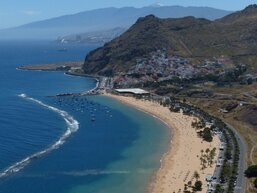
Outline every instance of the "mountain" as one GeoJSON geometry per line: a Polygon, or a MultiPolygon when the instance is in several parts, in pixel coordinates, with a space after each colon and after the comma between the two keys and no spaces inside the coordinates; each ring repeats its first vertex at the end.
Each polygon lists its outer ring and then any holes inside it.
{"type": "Polygon", "coordinates": [[[94,73],[111,75],[128,71],[132,66],[136,64],[137,59],[145,57],[149,57],[149,53],[159,50],[166,50],[167,55],[177,55],[191,60],[197,63],[202,62],[203,60],[215,57],[226,56],[235,63],[246,63],[253,66],[257,66],[257,6],[251,5],[243,10],[231,14],[215,21],[192,17],[187,17],[175,19],[160,19],[153,15],[140,18],[131,28],[119,37],[88,54],[85,60],[84,69],[85,73],[94,73]]]}
{"type": "Polygon", "coordinates": [[[123,28],[127,28],[131,26],[139,18],[151,14],[161,18],[175,18],[187,16],[194,16],[198,18],[206,18],[212,20],[222,17],[232,12],[222,10],[205,7],[192,7],[170,6],[159,6],[151,6],[140,8],[127,7],[121,8],[106,8],[87,11],[71,15],[67,15],[46,20],[32,23],[17,27],[0,31],[0,37],[3,39],[15,39],[19,38],[26,39],[55,39],[61,36],[98,31],[104,31],[112,29],[119,27],[123,28]]]}
{"type": "Polygon", "coordinates": [[[118,27],[113,29],[107,30],[97,31],[84,33],[72,35],[64,36],[58,38],[57,41],[57,42],[62,43],[101,43],[99,44],[108,42],[117,37],[126,31],[126,28],[122,28],[118,27]]]}
{"type": "Polygon", "coordinates": [[[256,12],[257,6],[256,4],[251,5],[247,6],[244,10],[233,13],[235,14],[230,14],[226,16],[223,17],[220,21],[225,23],[226,21],[226,23],[237,22],[245,22],[245,20],[252,20],[257,18],[256,12]]]}

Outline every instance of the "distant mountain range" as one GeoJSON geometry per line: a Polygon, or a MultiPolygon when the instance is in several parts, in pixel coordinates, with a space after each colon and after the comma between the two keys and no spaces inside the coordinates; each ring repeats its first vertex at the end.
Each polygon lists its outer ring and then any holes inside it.
{"type": "Polygon", "coordinates": [[[257,5],[251,5],[241,11],[236,12],[214,21],[192,17],[187,17],[175,19],[160,19],[153,15],[140,18],[132,27],[119,37],[88,54],[85,60],[84,69],[85,73],[90,74],[109,74],[125,73],[136,64],[136,60],[145,57],[149,57],[149,53],[159,50],[166,50],[167,54],[176,55],[198,62],[207,59],[224,55],[231,59],[235,63],[243,63],[257,67],[257,5]]]}
{"type": "Polygon", "coordinates": [[[57,42],[65,44],[66,43],[101,43],[99,44],[108,42],[117,37],[123,33],[128,29],[124,28],[118,27],[108,30],[104,30],[89,32],[79,34],[71,35],[64,36],[58,37],[57,42]]]}
{"type": "Polygon", "coordinates": [[[111,30],[117,28],[129,28],[139,18],[147,15],[152,14],[160,18],[176,18],[188,16],[193,16],[197,18],[205,18],[211,20],[217,19],[222,17],[231,13],[232,12],[206,7],[192,7],[170,6],[156,6],[151,6],[140,8],[127,7],[121,8],[106,8],[83,12],[71,15],[67,15],[42,21],[30,23],[25,25],[13,28],[2,30],[0,30],[0,39],[58,39],[56,38],[72,34],[76,34],[92,32],[106,31],[111,30]]]}

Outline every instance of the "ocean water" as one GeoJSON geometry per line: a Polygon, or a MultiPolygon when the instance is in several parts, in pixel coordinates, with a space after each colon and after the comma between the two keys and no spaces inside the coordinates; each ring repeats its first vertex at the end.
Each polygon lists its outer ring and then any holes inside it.
{"type": "Polygon", "coordinates": [[[80,97],[67,97],[59,98],[54,96],[59,93],[70,92],[79,92],[95,88],[96,80],[88,78],[67,76],[60,72],[22,71],[16,69],[19,65],[57,62],[62,61],[83,60],[86,53],[98,46],[96,45],[66,45],[67,52],[58,52],[62,46],[52,42],[21,42],[0,42],[0,181],[0,193],[122,193],[140,193],[145,192],[153,174],[160,165],[160,159],[168,147],[170,134],[166,126],[158,120],[150,116],[107,97],[100,96],[80,97]]]}

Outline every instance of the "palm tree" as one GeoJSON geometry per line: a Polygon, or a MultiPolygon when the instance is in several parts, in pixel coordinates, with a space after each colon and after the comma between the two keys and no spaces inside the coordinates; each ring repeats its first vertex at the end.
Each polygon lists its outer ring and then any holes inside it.
{"type": "Polygon", "coordinates": [[[197,182],[200,177],[199,173],[196,171],[195,170],[193,177],[194,175],[194,177],[196,180],[197,182]]]}

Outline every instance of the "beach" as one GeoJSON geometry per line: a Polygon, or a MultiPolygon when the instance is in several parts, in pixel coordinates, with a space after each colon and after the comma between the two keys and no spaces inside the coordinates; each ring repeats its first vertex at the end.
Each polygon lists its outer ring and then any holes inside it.
{"type": "Polygon", "coordinates": [[[153,173],[158,169],[160,164],[159,160],[167,149],[170,137],[169,130],[165,124],[146,114],[109,97],[99,96],[75,97],[77,96],[56,97],[61,93],[84,93],[96,87],[95,79],[85,77],[64,75],[64,71],[58,72],[48,72],[48,70],[38,69],[32,71],[24,70],[17,70],[19,65],[25,66],[29,64],[38,63],[54,64],[63,61],[82,60],[86,50],[90,51],[91,47],[84,45],[68,48],[69,52],[57,52],[58,46],[51,43],[39,42],[33,42],[13,44],[7,42],[0,45],[3,51],[0,60],[3,71],[0,79],[3,84],[1,88],[1,115],[0,151],[1,160],[0,173],[5,173],[0,180],[0,193],[21,193],[34,192],[41,193],[72,192],[81,193],[90,192],[99,193],[103,192],[141,193],[146,190],[153,173]],[[72,116],[79,124],[75,123],[68,115],[72,116]],[[21,53],[22,57],[16,57],[16,53],[21,53]],[[45,50],[48,50],[50,55],[46,55],[45,50]],[[91,117],[95,117],[94,122],[91,117]]]}
{"type": "MultiPolygon", "coordinates": [[[[218,136],[214,136],[213,140],[211,143],[203,141],[197,134],[196,130],[192,127],[191,123],[197,119],[196,117],[184,115],[181,113],[177,113],[171,112],[168,108],[151,101],[136,99],[132,97],[121,96],[109,94],[105,94],[108,96],[120,101],[121,102],[134,107],[149,114],[159,119],[170,127],[172,135],[170,146],[167,153],[162,156],[160,169],[155,173],[149,186],[149,192],[154,193],[164,193],[183,192],[185,185],[191,182],[193,186],[196,180],[195,175],[196,171],[199,175],[198,181],[199,179],[202,183],[202,190],[198,192],[206,192],[208,188],[207,183],[205,179],[207,175],[213,175],[215,168],[215,162],[218,158],[220,141],[218,136]],[[204,170],[202,166],[200,159],[207,149],[211,150],[216,147],[214,162],[211,166],[207,166],[204,170]]],[[[190,184],[186,189],[190,190],[190,184]]]]}

